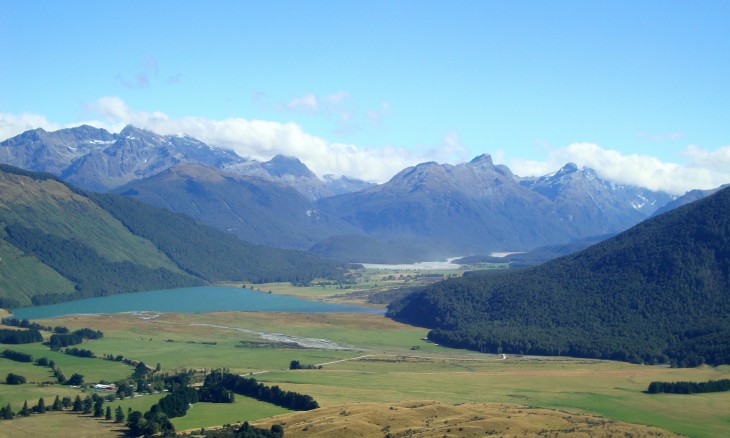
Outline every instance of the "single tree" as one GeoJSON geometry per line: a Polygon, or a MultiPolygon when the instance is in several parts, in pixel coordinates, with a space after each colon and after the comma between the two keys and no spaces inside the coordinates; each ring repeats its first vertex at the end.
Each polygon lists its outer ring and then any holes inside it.
{"type": "Polygon", "coordinates": [[[46,412],[46,408],[44,399],[42,396],[38,401],[37,405],[33,408],[36,413],[43,414],[46,412]]]}
{"type": "Polygon", "coordinates": [[[65,382],[67,385],[74,386],[78,386],[82,385],[84,381],[83,378],[85,376],[75,373],[65,382]]]}
{"type": "Polygon", "coordinates": [[[83,412],[84,414],[88,414],[92,412],[94,404],[93,399],[89,396],[87,396],[83,401],[83,412]]]}
{"type": "Polygon", "coordinates": [[[125,415],[123,410],[121,406],[117,406],[116,410],[115,411],[115,421],[116,423],[120,423],[124,422],[125,418],[125,415]]]}
{"type": "Polygon", "coordinates": [[[72,411],[77,412],[79,412],[83,410],[83,403],[79,395],[77,395],[73,402],[72,411]]]}
{"type": "Polygon", "coordinates": [[[11,420],[14,416],[10,403],[8,403],[6,407],[2,409],[2,418],[6,420],[11,420]]]}
{"type": "Polygon", "coordinates": [[[18,414],[21,416],[25,416],[26,417],[31,415],[31,410],[28,408],[27,401],[25,401],[23,406],[21,410],[20,410],[18,414]]]}
{"type": "Polygon", "coordinates": [[[8,373],[6,377],[6,384],[11,385],[15,385],[22,384],[26,383],[26,379],[24,376],[18,375],[12,373],[8,373]]]}
{"type": "Polygon", "coordinates": [[[103,399],[101,404],[97,402],[97,403],[94,404],[93,412],[93,416],[96,417],[100,417],[104,416],[103,401],[103,399]]]}
{"type": "Polygon", "coordinates": [[[105,416],[105,420],[107,420],[107,421],[112,419],[112,414],[111,407],[109,406],[106,407],[105,416]]]}

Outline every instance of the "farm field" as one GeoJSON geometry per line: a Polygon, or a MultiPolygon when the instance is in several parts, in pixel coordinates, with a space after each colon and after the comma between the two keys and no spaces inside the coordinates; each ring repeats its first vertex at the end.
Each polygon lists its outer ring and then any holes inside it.
{"type": "MultiPolygon", "coordinates": [[[[305,286],[295,286],[288,282],[264,283],[255,285],[241,282],[221,282],[220,286],[240,287],[244,285],[249,288],[260,291],[343,304],[369,305],[378,306],[370,303],[368,299],[371,294],[406,287],[422,286],[451,276],[461,276],[467,269],[467,265],[461,269],[447,270],[420,270],[398,269],[364,269],[350,270],[350,281],[339,285],[332,282],[313,281],[311,285],[305,286]]],[[[480,266],[468,266],[469,270],[480,269],[499,269],[502,265],[494,264],[485,264],[480,266]]]]}
{"type": "MultiPolygon", "coordinates": [[[[241,374],[254,374],[260,382],[313,396],[323,408],[366,403],[379,405],[431,401],[446,405],[493,403],[545,408],[656,427],[683,435],[709,437],[730,434],[730,394],[652,395],[643,393],[651,381],[708,380],[730,378],[730,366],[683,369],[636,365],[618,362],[561,358],[528,357],[491,355],[444,348],[422,340],[428,330],[398,323],[378,315],[219,312],[208,314],[161,314],[151,313],[71,316],[40,322],[49,325],[62,325],[73,329],[87,327],[105,332],[102,339],[85,342],[82,346],[98,355],[112,354],[143,361],[152,366],[159,363],[163,371],[224,367],[241,374]],[[259,334],[286,334],[286,341],[327,340],[342,348],[334,350],[297,348],[295,343],[262,338],[259,334]],[[291,360],[323,367],[315,370],[288,370],[291,360]]],[[[287,412],[282,408],[238,396],[232,405],[195,404],[187,416],[172,420],[179,431],[243,421],[260,420],[287,412]]],[[[52,352],[39,343],[12,348],[57,361],[67,375],[77,371],[85,375],[86,382],[111,381],[131,374],[130,366],[99,359],[83,359],[52,352]]],[[[17,410],[25,399],[32,404],[42,395],[48,404],[56,395],[76,395],[79,390],[57,385],[41,386],[30,384],[15,386],[2,384],[0,388],[0,406],[9,403],[17,410]]],[[[34,381],[51,380],[47,368],[0,359],[3,372],[10,368],[34,381]]],[[[161,394],[109,403],[113,410],[119,404],[136,403],[135,409],[143,410],[154,403],[161,394]]],[[[295,413],[298,419],[293,423],[305,427],[302,413],[295,413]]],[[[58,421],[51,417],[35,416],[41,421],[58,421]]],[[[482,424],[480,431],[497,426],[482,424]]],[[[286,422],[288,417],[277,417],[276,421],[286,422]]]]}

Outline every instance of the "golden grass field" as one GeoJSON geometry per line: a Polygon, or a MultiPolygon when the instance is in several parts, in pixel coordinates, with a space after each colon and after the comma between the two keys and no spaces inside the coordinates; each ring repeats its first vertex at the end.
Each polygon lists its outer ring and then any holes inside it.
{"type": "MultiPolygon", "coordinates": [[[[641,436],[671,436],[668,432],[697,437],[730,436],[730,393],[683,395],[650,395],[643,392],[651,381],[704,380],[730,378],[730,366],[681,369],[582,359],[508,356],[506,360],[499,356],[445,348],[422,340],[428,330],[395,322],[380,315],[219,312],[207,314],[152,314],[78,315],[40,322],[49,325],[63,325],[72,329],[86,327],[104,331],[104,338],[82,344],[97,354],[119,354],[154,365],[160,363],[164,372],[178,369],[224,367],[241,374],[255,373],[258,381],[314,396],[322,408],[306,413],[281,414],[281,409],[267,404],[243,404],[219,409],[209,404],[196,404],[187,416],[174,421],[180,431],[242,421],[260,424],[285,423],[286,436],[357,436],[356,431],[367,436],[465,436],[490,432],[507,436],[641,436]],[[329,340],[348,348],[344,350],[299,349],[287,344],[265,341],[255,334],[237,329],[329,340]],[[289,361],[297,359],[304,364],[325,364],[318,370],[288,370],[289,361]]],[[[1,422],[3,432],[12,423],[12,436],[54,429],[56,436],[79,436],[62,413],[1,422]]],[[[17,409],[28,393],[32,403],[43,393],[47,402],[62,388],[56,385],[27,388],[26,392],[0,384],[0,406],[10,402],[17,409]]],[[[88,374],[102,377],[113,363],[101,359],[78,359],[88,374]]],[[[105,422],[81,417],[84,427],[97,428],[105,422]]],[[[134,400],[142,409],[145,402],[150,405],[157,399],[142,397],[134,400]]],[[[13,349],[40,352],[39,343],[13,349]]],[[[75,361],[62,366],[67,374],[72,374],[75,361]]],[[[0,369],[9,365],[7,359],[0,359],[0,369]]]]}
{"type": "Polygon", "coordinates": [[[516,404],[482,403],[473,403],[454,405],[431,401],[417,401],[385,404],[361,403],[352,403],[324,408],[311,412],[286,414],[255,423],[256,426],[268,429],[275,423],[285,427],[285,436],[290,438],[309,437],[325,438],[378,437],[389,435],[393,437],[434,437],[534,436],[587,437],[592,436],[673,437],[678,435],[656,428],[630,424],[595,416],[576,414],[555,410],[528,407],[516,404]]]}

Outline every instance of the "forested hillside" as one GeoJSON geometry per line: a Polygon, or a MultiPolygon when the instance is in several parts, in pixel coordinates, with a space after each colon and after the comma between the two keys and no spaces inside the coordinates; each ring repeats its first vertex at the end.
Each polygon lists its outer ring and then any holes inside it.
{"type": "Polygon", "coordinates": [[[730,363],[730,189],[725,189],[707,198],[646,221],[613,238],[582,251],[532,268],[488,274],[474,274],[436,284],[414,293],[391,305],[388,315],[394,319],[432,328],[428,337],[438,343],[488,352],[526,354],[564,355],[603,358],[641,362],[669,362],[682,366],[730,363]]]}
{"type": "Polygon", "coordinates": [[[88,193],[69,186],[50,174],[31,172],[0,164],[0,307],[14,307],[135,291],[200,285],[221,280],[243,280],[247,282],[282,281],[305,282],[317,277],[333,277],[339,274],[337,264],[298,252],[278,250],[241,241],[230,235],[203,225],[183,216],[115,195],[88,193]]]}

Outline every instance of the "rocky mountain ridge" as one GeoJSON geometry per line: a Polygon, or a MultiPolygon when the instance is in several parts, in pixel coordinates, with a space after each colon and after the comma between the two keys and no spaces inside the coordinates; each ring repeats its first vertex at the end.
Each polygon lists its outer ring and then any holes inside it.
{"type": "Polygon", "coordinates": [[[102,192],[110,190],[132,181],[149,177],[178,164],[195,163],[212,167],[234,175],[254,176],[270,181],[282,183],[293,187],[312,200],[350,190],[356,190],[371,184],[356,179],[327,177],[322,181],[296,158],[277,155],[270,160],[262,162],[241,157],[231,150],[214,147],[187,135],[160,135],[128,124],[118,135],[99,128],[84,125],[77,127],[48,132],[40,128],[25,132],[0,143],[0,162],[34,171],[49,172],[81,188],[102,192]]]}
{"type": "Polygon", "coordinates": [[[517,251],[621,231],[643,220],[657,208],[672,199],[670,195],[630,186],[617,185],[601,179],[590,169],[579,169],[571,163],[556,173],[539,178],[518,178],[504,165],[495,165],[489,155],[484,154],[467,163],[454,165],[429,162],[404,169],[386,183],[360,191],[322,199],[317,204],[321,209],[382,240],[427,239],[432,247],[439,247],[444,254],[484,253],[490,251],[517,251]]]}

